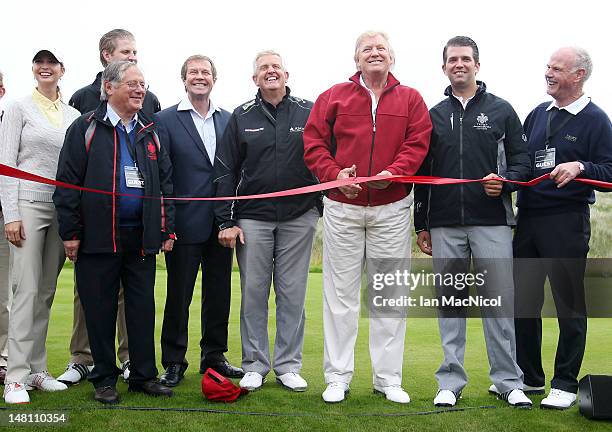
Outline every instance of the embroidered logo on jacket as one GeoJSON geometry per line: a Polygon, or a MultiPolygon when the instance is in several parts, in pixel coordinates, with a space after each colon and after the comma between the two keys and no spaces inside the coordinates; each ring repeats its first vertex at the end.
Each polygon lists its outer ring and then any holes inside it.
{"type": "Polygon", "coordinates": [[[294,127],[290,127],[289,132],[292,133],[303,133],[304,131],[304,127],[296,126],[292,126],[294,127]]]}
{"type": "Polygon", "coordinates": [[[576,142],[577,141],[577,137],[567,134],[564,138],[565,139],[572,142],[576,142]]]}
{"type": "Polygon", "coordinates": [[[156,148],[154,144],[153,143],[149,141],[147,145],[147,157],[151,160],[157,160],[156,148]]]}
{"type": "Polygon", "coordinates": [[[476,118],[477,122],[473,127],[478,130],[487,131],[485,130],[491,129],[491,126],[487,123],[488,121],[488,117],[484,113],[480,113],[480,115],[476,118]]]}

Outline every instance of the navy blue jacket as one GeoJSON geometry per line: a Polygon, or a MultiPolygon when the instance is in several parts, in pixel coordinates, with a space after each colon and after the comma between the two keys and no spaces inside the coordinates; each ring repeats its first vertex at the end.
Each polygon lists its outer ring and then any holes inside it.
{"type": "MultiPolygon", "coordinates": [[[[173,180],[175,197],[214,197],[216,190],[213,180],[213,161],[210,161],[203,142],[198,133],[192,118],[190,111],[177,111],[178,104],[156,113],[156,122],[162,146],[168,151],[173,167],[173,180]]],[[[211,234],[214,220],[213,201],[176,201],[175,228],[179,243],[192,244],[205,242],[211,234]]],[[[217,110],[213,115],[218,152],[223,134],[231,114],[224,110],[217,110]]]]}
{"type": "MultiPolygon", "coordinates": [[[[591,102],[575,116],[570,119],[551,139],[549,147],[555,149],[554,166],[542,166],[536,152],[540,154],[544,151],[546,138],[547,108],[551,102],[545,102],[536,107],[526,118],[524,128],[528,138],[529,151],[532,163],[533,178],[551,172],[555,166],[566,162],[581,161],[586,169],[579,177],[608,182],[612,181],[612,125],[606,113],[595,104],[591,102]]],[[[595,202],[594,187],[577,182],[571,182],[562,188],[558,188],[554,182],[547,180],[535,186],[519,189],[517,204],[521,212],[526,210],[550,213],[562,213],[572,208],[586,210],[588,205],[595,202]]]]}

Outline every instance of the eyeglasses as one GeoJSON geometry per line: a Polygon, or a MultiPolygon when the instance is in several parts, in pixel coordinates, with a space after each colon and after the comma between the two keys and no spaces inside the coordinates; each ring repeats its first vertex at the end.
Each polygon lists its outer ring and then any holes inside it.
{"type": "Polygon", "coordinates": [[[148,91],[149,86],[145,82],[141,82],[137,81],[133,80],[135,81],[129,81],[119,84],[122,85],[127,85],[130,90],[135,90],[141,87],[144,91],[148,91]]]}

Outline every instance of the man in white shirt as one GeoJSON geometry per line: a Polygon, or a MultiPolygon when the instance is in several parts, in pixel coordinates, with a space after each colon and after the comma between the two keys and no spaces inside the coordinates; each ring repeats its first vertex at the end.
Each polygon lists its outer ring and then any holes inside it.
{"type": "Polygon", "coordinates": [[[591,233],[589,206],[595,203],[594,187],[573,181],[577,177],[612,182],[612,124],[607,114],[585,95],[583,87],[593,70],[593,63],[587,51],[576,47],[563,47],[554,52],[548,62],[545,75],[547,93],[554,99],[540,104],[527,117],[524,124],[531,159],[533,178],[546,174],[552,179],[518,190],[518,220],[513,242],[515,262],[516,307],[515,314],[517,361],[524,374],[525,385],[545,393],[546,379],[541,352],[543,340],[541,313],[544,300],[544,282],[548,278],[556,309],[559,334],[549,395],[539,403],[542,408],[566,409],[575,404],[578,388],[578,379],[586,346],[587,324],[584,278],[591,233]]]}
{"type": "MultiPolygon", "coordinates": [[[[174,386],[179,384],[188,365],[186,358],[188,331],[189,308],[199,268],[202,267],[201,350],[199,370],[202,374],[209,367],[228,377],[242,377],[243,371],[230,365],[224,355],[227,350],[232,261],[232,250],[221,246],[217,240],[218,229],[214,223],[212,202],[200,201],[177,201],[176,226],[178,240],[172,252],[165,255],[168,274],[167,285],[167,294],[161,338],[162,364],[166,370],[160,379],[165,385],[174,386]]],[[[213,62],[209,57],[198,55],[188,57],[180,70],[186,94],[180,103],[160,112],[157,117],[161,143],[168,151],[174,168],[173,175],[176,197],[207,197],[216,196],[213,184],[213,166],[218,141],[222,136],[230,116],[228,112],[217,108],[209,96],[217,80],[217,72],[213,62]]]]}

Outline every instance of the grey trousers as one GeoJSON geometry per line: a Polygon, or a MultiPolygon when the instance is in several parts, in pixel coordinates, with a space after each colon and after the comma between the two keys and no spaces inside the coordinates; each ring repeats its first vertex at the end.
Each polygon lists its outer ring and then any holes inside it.
{"type": "MultiPolygon", "coordinates": [[[[471,256],[477,272],[486,268],[486,283],[478,288],[478,293],[488,296],[502,295],[505,303],[513,305],[514,291],[512,261],[512,233],[509,226],[463,226],[459,227],[444,227],[431,229],[434,269],[435,273],[448,272],[444,268],[444,258],[465,258],[465,267],[459,270],[467,273],[471,256]]],[[[516,361],[516,349],[514,321],[511,313],[504,313],[499,317],[482,319],[490,369],[489,376],[499,391],[503,393],[523,386],[523,374],[516,361]]],[[[444,359],[435,375],[440,389],[460,392],[469,381],[464,366],[464,359],[466,339],[466,324],[465,311],[454,310],[452,311],[440,311],[438,320],[444,359]]]]}
{"type": "Polygon", "coordinates": [[[58,233],[57,215],[53,203],[24,201],[20,199],[19,207],[26,238],[19,247],[10,244],[12,258],[11,283],[13,294],[9,320],[8,347],[8,367],[5,383],[23,383],[30,373],[35,373],[47,370],[46,342],[51,306],[54,298],[58,276],[65,259],[63,244],[58,233]]]}
{"type": "Polygon", "coordinates": [[[317,209],[312,209],[299,217],[288,221],[274,222],[240,219],[237,224],[244,231],[245,245],[237,244],[237,259],[240,270],[241,288],[241,314],[242,366],[245,372],[256,372],[264,376],[270,371],[272,363],[276,376],[291,372],[299,373],[302,365],[302,351],[304,334],[305,314],[304,306],[309,266],[313,239],[319,215],[317,209]],[[268,332],[268,303],[271,283],[273,279],[276,298],[276,332],[273,364],[270,359],[268,332]]]}
{"type": "Polygon", "coordinates": [[[6,367],[8,354],[7,346],[9,318],[10,300],[9,277],[10,261],[9,244],[5,237],[4,224],[4,219],[0,210],[0,366],[6,367]]]}

